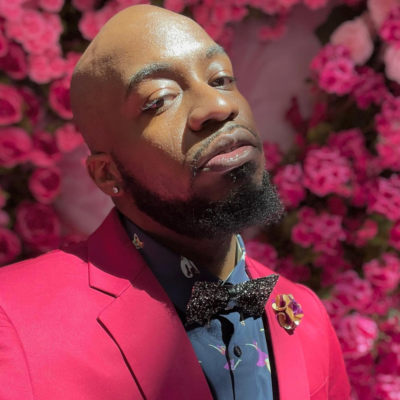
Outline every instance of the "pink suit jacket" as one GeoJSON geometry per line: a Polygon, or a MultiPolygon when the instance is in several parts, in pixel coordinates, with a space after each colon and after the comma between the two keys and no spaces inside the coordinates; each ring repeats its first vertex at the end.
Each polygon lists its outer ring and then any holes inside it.
{"type": "MultiPolygon", "coordinates": [[[[157,400],[213,400],[206,380],[184,328],[170,300],[130,240],[119,220],[118,215],[114,209],[100,227],[87,241],[63,250],[57,250],[40,257],[0,269],[0,400],[134,400],[138,399],[157,400]]],[[[276,365],[281,400],[348,400],[350,390],[338,342],[322,304],[310,290],[280,277],[272,296],[291,293],[303,307],[305,315],[301,324],[293,336],[289,336],[277,323],[269,301],[266,307],[266,316],[269,323],[276,365]]],[[[271,274],[271,270],[248,258],[248,272],[253,279],[271,274]]]]}

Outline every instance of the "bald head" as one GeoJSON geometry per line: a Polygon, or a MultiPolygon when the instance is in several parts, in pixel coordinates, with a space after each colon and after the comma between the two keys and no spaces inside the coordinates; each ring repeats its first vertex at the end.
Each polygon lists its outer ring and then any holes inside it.
{"type": "Polygon", "coordinates": [[[135,87],[135,81],[132,76],[138,81],[146,75],[150,75],[156,69],[162,69],[162,64],[167,62],[167,57],[180,57],[184,51],[196,47],[196,42],[212,41],[200,26],[191,19],[158,7],[147,5],[136,5],[128,8],[117,14],[106,23],[84,53],[76,66],[71,82],[71,102],[74,118],[92,152],[102,152],[113,146],[118,133],[124,112],[124,104],[126,97],[135,87]]]}

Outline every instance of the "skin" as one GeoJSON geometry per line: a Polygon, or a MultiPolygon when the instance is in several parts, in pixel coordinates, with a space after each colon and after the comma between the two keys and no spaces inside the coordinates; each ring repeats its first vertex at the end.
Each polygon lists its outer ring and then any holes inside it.
{"type": "MultiPolygon", "coordinates": [[[[258,134],[250,107],[233,82],[233,70],[229,58],[197,23],[187,18],[160,8],[146,5],[129,7],[108,21],[87,49],[75,69],[71,84],[71,101],[75,119],[92,153],[86,164],[90,175],[99,188],[112,199],[118,209],[131,220],[166,246],[190,259],[199,266],[207,269],[224,280],[235,266],[236,244],[234,236],[224,237],[214,241],[188,239],[162,226],[138,210],[131,198],[123,190],[121,177],[111,155],[112,151],[124,166],[141,182],[166,199],[187,199],[195,192],[210,200],[218,200],[226,196],[235,184],[222,173],[200,171],[193,180],[193,165],[196,153],[210,137],[224,131],[239,123],[258,134]],[[132,78],[145,69],[146,73],[154,71],[132,86],[132,78]],[[113,193],[113,187],[119,187],[119,193],[113,193]],[[154,63],[162,67],[155,72],[154,63]]],[[[264,167],[264,157],[260,149],[254,158],[257,168],[252,178],[257,184],[261,184],[264,167]]]]}

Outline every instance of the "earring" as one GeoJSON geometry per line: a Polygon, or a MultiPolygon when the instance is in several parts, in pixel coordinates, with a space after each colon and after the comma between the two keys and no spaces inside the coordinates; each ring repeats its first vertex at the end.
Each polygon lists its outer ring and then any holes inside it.
{"type": "Polygon", "coordinates": [[[114,194],[117,194],[119,192],[119,188],[117,187],[113,187],[113,189],[112,189],[114,194]]]}

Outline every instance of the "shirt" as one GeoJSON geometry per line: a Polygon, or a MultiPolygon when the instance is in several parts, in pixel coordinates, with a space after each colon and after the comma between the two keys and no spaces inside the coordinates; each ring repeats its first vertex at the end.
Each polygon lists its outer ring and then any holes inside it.
{"type": "MultiPolygon", "coordinates": [[[[235,309],[226,309],[211,319],[210,327],[196,325],[185,327],[186,331],[203,371],[214,399],[219,400],[273,400],[270,366],[267,344],[263,319],[245,316],[242,322],[240,313],[235,309]]],[[[123,223],[134,245],[139,251],[173,303],[182,321],[184,321],[186,306],[190,298],[194,282],[199,280],[217,282],[221,280],[205,269],[198,268],[193,262],[182,256],[175,253],[152,238],[128,219],[123,216],[123,223]]],[[[237,234],[237,264],[224,283],[236,284],[249,280],[245,267],[245,248],[241,237],[237,234]]]]}

